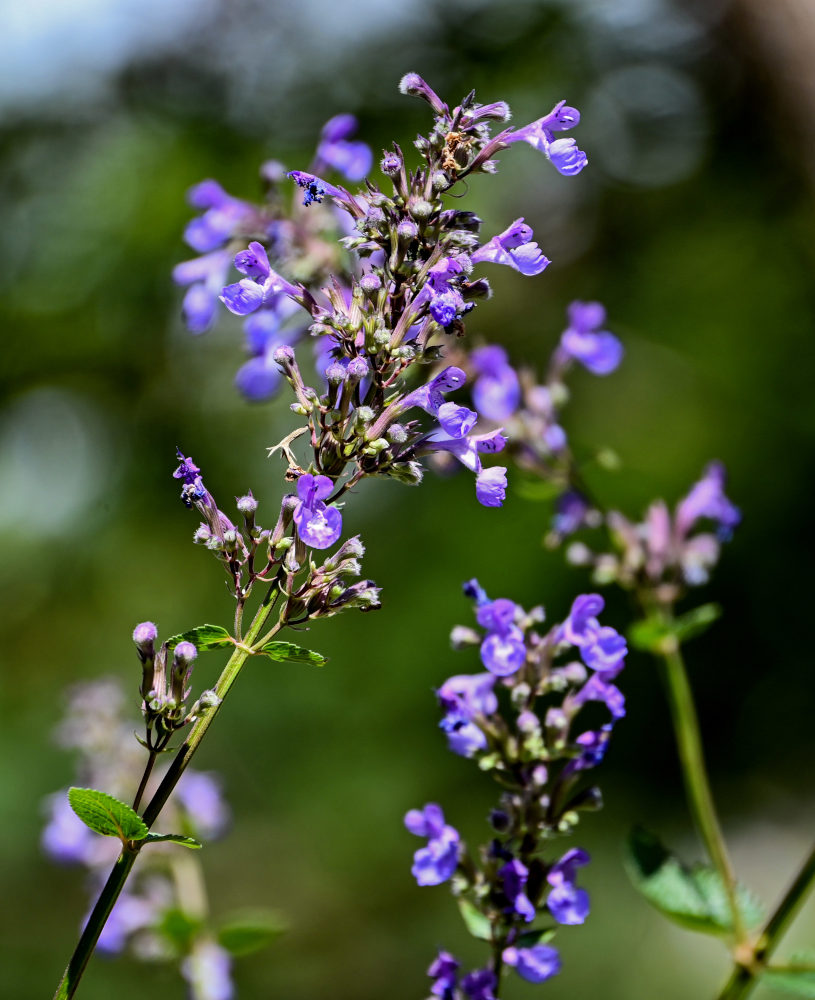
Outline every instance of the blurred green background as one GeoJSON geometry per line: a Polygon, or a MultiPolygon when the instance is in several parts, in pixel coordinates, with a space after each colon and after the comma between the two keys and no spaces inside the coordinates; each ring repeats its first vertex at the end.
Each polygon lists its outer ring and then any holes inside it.
{"type": "MultiPolygon", "coordinates": [[[[425,106],[395,89],[403,72],[417,70],[451,103],[473,86],[482,100],[507,99],[521,125],[565,98],[584,112],[578,139],[591,164],[577,179],[562,178],[527,146],[504,153],[498,177],[474,179],[468,204],[494,233],[524,214],[553,265],[538,279],[492,270],[495,295],[468,324],[471,335],[506,344],[516,359],[544,364],[572,298],[601,298],[628,352],[622,369],[606,380],[578,373],[566,427],[576,442],[611,445],[623,458],[623,472],[595,474],[596,490],[635,516],[656,495],[675,501],[713,456],[725,460],[744,520],[704,598],[722,601],[727,615],[689,651],[714,784],[741,876],[771,903],[811,840],[815,816],[810,625],[815,352],[810,345],[813,315],[812,92],[813,14],[793,22],[793,0],[778,2],[769,27],[749,2],[427,0],[281,3],[246,0],[143,0],[51,0],[51,4],[1,4],[7,29],[0,44],[1,151],[0,304],[4,346],[0,383],[0,581],[3,623],[0,800],[2,994],[22,1000],[49,997],[71,950],[86,902],[80,872],[53,866],[40,852],[41,798],[72,780],[72,763],[49,738],[70,682],[113,673],[135,689],[140,675],[129,634],[136,621],[154,619],[166,635],[205,621],[228,622],[232,610],[216,565],[190,542],[195,519],[179,502],[171,473],[176,443],[196,459],[220,503],[251,486],[270,521],[280,494],[279,471],[264,454],[294,424],[286,402],[249,408],[231,388],[242,350],[237,321],[196,340],[182,329],[170,269],[190,253],[181,242],[188,186],[212,175],[238,196],[256,197],[258,163],[271,156],[304,167],[324,119],[353,110],[374,150],[428,126],[425,106]]],[[[449,627],[472,620],[459,584],[476,574],[489,591],[561,617],[586,580],[541,544],[551,510],[510,493],[503,511],[478,507],[468,474],[443,482],[429,474],[421,490],[369,483],[346,510],[347,529],[365,534],[366,572],[385,589],[382,612],[319,623],[307,640],[332,658],[325,671],[251,663],[198,759],[227,776],[235,830],[203,853],[215,912],[254,902],[286,912],[293,929],[269,951],[236,964],[239,998],[414,1000],[427,992],[425,969],[439,945],[480,963],[480,946],[468,941],[445,889],[418,889],[408,872],[416,842],[401,826],[406,809],[435,800],[474,843],[485,837],[493,787],[470,763],[446,752],[432,691],[448,674],[479,670],[476,657],[448,650],[449,627]]],[[[560,933],[565,971],[542,988],[511,981],[506,995],[645,1000],[711,996],[726,967],[716,943],[667,925],[630,889],[621,867],[623,837],[634,822],[645,821],[691,858],[701,856],[685,811],[665,706],[652,662],[633,654],[621,682],[630,706],[600,776],[608,806],[579,832],[594,861],[586,875],[594,910],[585,927],[560,933]]],[[[96,958],[80,993],[85,998],[183,997],[176,970],[96,958]]],[[[815,907],[806,908],[785,949],[814,941],[815,907]]],[[[213,682],[220,663],[213,652],[196,669],[200,685],[213,682]]],[[[611,600],[610,622],[627,622],[625,602],[611,600]]]]}

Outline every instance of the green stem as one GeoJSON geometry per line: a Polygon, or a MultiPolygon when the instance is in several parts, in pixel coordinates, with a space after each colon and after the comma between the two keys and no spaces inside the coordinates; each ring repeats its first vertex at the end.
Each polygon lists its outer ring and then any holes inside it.
{"type": "Polygon", "coordinates": [[[805,860],[784,896],[768,920],[759,937],[754,953],[755,961],[747,965],[736,966],[717,1000],[740,1000],[750,994],[757,984],[762,968],[772,955],[803,902],[815,884],[815,847],[805,860]]]}
{"type": "Polygon", "coordinates": [[[151,750],[148,759],[143,775],[134,799],[132,807],[134,811],[138,811],[139,806],[154,766],[157,755],[157,750],[151,750]]]}
{"type": "MultiPolygon", "coordinates": [[[[274,605],[273,595],[277,592],[276,583],[269,590],[246,633],[244,646],[236,648],[226,665],[215,687],[219,702],[194,723],[187,737],[178,750],[168,770],[144,812],[142,817],[148,828],[152,826],[196,751],[251,652],[251,644],[264,627],[274,605]]],[[[55,994],[54,1000],[70,1000],[74,995],[103,928],[126,882],[138,853],[138,844],[125,847],[98,899],[55,994]]],[[[282,626],[279,622],[271,631],[273,635],[282,626]]]]}
{"type": "MultiPolygon", "coordinates": [[[[688,802],[693,818],[710,858],[722,881],[727,897],[737,945],[744,945],[748,939],[742,916],[738,906],[735,875],[718,819],[705,764],[699,722],[683,658],[678,643],[670,641],[661,653],[664,664],[668,699],[676,738],[688,802]]],[[[662,614],[663,623],[670,629],[670,616],[662,614]]]]}

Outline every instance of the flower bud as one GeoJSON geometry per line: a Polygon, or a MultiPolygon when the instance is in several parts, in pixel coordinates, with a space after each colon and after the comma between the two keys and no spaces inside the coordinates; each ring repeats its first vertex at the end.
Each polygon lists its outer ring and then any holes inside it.
{"type": "Polygon", "coordinates": [[[412,220],[406,219],[397,224],[397,235],[400,241],[409,242],[417,237],[418,233],[418,228],[412,220]]]}
{"type": "Polygon", "coordinates": [[[433,189],[440,192],[445,190],[450,186],[451,182],[444,172],[438,170],[432,177],[431,182],[433,189]]]}
{"type": "Polygon", "coordinates": [[[402,424],[394,423],[389,428],[386,433],[387,440],[395,444],[403,444],[407,439],[408,433],[406,429],[402,424]]]}
{"type": "Polygon", "coordinates": [[[294,351],[289,345],[282,345],[276,349],[273,356],[275,362],[283,367],[287,367],[293,363],[295,359],[294,351]]]}
{"type": "Polygon", "coordinates": [[[455,650],[460,650],[470,646],[480,645],[482,641],[482,637],[478,632],[471,628],[464,626],[455,626],[452,630],[450,636],[451,647],[455,650]]]}
{"type": "Polygon", "coordinates": [[[433,205],[426,200],[420,198],[410,203],[408,207],[410,214],[416,219],[423,221],[429,219],[433,212],[433,205]]]}
{"type": "Polygon", "coordinates": [[[346,368],[340,362],[335,360],[328,365],[325,371],[325,377],[329,384],[333,385],[337,385],[343,382],[346,376],[346,368]]]}
{"type": "Polygon", "coordinates": [[[489,818],[490,823],[497,832],[502,833],[506,832],[510,829],[511,823],[511,819],[509,815],[502,810],[496,809],[492,809],[489,818]]]}
{"type": "Polygon", "coordinates": [[[193,538],[194,543],[199,544],[208,544],[210,541],[212,536],[209,528],[206,524],[201,523],[194,533],[193,538]]]}
{"type": "Polygon", "coordinates": [[[359,279],[359,286],[365,295],[372,296],[381,288],[382,284],[380,276],[373,272],[368,272],[359,279]]]}
{"type": "Polygon", "coordinates": [[[356,357],[349,362],[347,369],[347,379],[359,380],[369,375],[370,367],[366,359],[362,357],[356,357]]]}
{"type": "Polygon", "coordinates": [[[247,494],[241,497],[237,498],[236,505],[239,512],[246,516],[253,515],[256,511],[258,506],[258,502],[254,497],[250,490],[247,494]]]}
{"type": "Polygon", "coordinates": [[[177,664],[186,666],[190,664],[197,658],[198,652],[196,647],[193,643],[186,641],[182,641],[175,647],[174,654],[174,665],[177,664]]]}
{"type": "Polygon", "coordinates": [[[150,621],[138,624],[133,632],[133,640],[142,659],[152,659],[154,655],[154,643],[158,634],[156,625],[150,621]]]}
{"type": "Polygon", "coordinates": [[[403,162],[402,158],[394,151],[386,151],[380,163],[380,167],[383,173],[392,177],[398,175],[402,168],[403,162]]]}

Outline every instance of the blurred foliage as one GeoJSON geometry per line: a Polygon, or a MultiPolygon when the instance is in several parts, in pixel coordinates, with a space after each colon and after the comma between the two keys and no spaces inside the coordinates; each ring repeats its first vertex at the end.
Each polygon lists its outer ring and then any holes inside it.
{"type": "MultiPolygon", "coordinates": [[[[725,460],[744,520],[707,592],[726,608],[724,618],[689,650],[714,783],[742,877],[773,900],[811,836],[813,743],[807,620],[815,425],[811,182],[798,162],[795,131],[771,96],[749,39],[720,3],[707,23],[667,4],[427,1],[408,4],[380,31],[368,7],[334,45],[329,24],[276,4],[242,2],[225,6],[172,53],[139,56],[113,78],[103,97],[67,105],[45,102],[7,121],[0,150],[0,318],[4,332],[0,414],[0,582],[4,620],[0,792],[4,901],[0,925],[6,995],[21,999],[49,996],[72,947],[87,897],[76,872],[56,869],[39,853],[40,798],[71,780],[71,764],[48,740],[67,684],[104,673],[131,676],[135,707],[140,673],[129,635],[135,622],[154,618],[165,635],[232,615],[215,563],[190,544],[194,523],[170,477],[176,444],[195,457],[221,506],[250,487],[261,498],[260,521],[272,521],[283,483],[264,451],[291,427],[286,400],[263,408],[244,406],[230,384],[242,352],[237,322],[197,339],[183,331],[170,267],[184,256],[185,188],[211,175],[237,195],[255,196],[259,163],[270,156],[305,166],[321,123],[338,110],[353,110],[375,151],[426,126],[425,107],[395,92],[400,74],[415,69],[450,101],[474,86],[483,100],[508,99],[521,125],[565,97],[585,112],[578,137],[591,165],[577,180],[562,178],[527,147],[504,153],[498,177],[474,179],[469,203],[495,232],[523,214],[553,264],[540,279],[492,273],[495,294],[469,324],[473,340],[500,340],[516,359],[543,365],[573,298],[600,298],[628,351],[622,370],[604,381],[580,374],[567,425],[576,443],[609,445],[624,459],[621,472],[593,471],[595,489],[634,515],[654,496],[677,499],[712,456],[725,460]],[[290,76],[268,77],[279,61],[290,76]]],[[[439,945],[480,963],[445,889],[417,889],[408,872],[414,845],[400,823],[405,809],[435,800],[475,843],[484,838],[493,789],[470,763],[447,753],[432,691],[447,675],[479,669],[474,656],[448,650],[448,629],[472,616],[460,582],[476,574],[489,591],[561,617],[586,580],[541,546],[551,507],[511,493],[503,512],[478,507],[467,475],[441,482],[430,473],[420,491],[367,483],[346,510],[346,530],[364,535],[367,573],[385,589],[382,612],[319,623],[305,642],[331,655],[325,670],[252,662],[201,754],[201,765],[225,773],[236,815],[233,834],[202,852],[216,911],[270,904],[291,923],[286,939],[238,966],[239,997],[415,1000],[426,993],[425,969],[439,945]]],[[[621,681],[631,708],[603,768],[606,811],[585,821],[579,839],[591,852],[592,915],[585,928],[561,934],[565,971],[545,987],[548,997],[676,998],[709,994],[724,968],[716,946],[664,924],[627,883],[620,860],[625,832],[639,818],[698,858],[683,803],[667,715],[653,663],[634,653],[621,681]]],[[[86,998],[181,997],[184,987],[174,970],[95,959],[81,993],[86,998]]],[[[212,684],[223,656],[216,651],[195,668],[198,685],[212,684]]],[[[792,938],[805,945],[815,926],[810,908],[792,938]]],[[[623,628],[629,609],[614,597],[608,619],[623,628]]],[[[533,988],[516,980],[506,995],[529,996],[533,988]]]]}

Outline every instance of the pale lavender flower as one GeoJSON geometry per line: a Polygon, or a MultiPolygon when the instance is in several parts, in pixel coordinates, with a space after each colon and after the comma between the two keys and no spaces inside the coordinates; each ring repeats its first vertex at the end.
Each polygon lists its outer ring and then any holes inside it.
{"type": "Polygon", "coordinates": [[[501,507],[506,496],[507,480],[507,469],[503,467],[492,467],[480,471],[476,477],[476,495],[478,500],[483,506],[494,507],[501,507]]]}
{"type": "Polygon", "coordinates": [[[521,217],[513,222],[504,232],[495,236],[485,244],[472,253],[471,258],[473,264],[489,262],[506,265],[527,276],[537,275],[545,269],[550,262],[541,251],[537,243],[533,241],[533,231],[521,217]]]}
{"type": "Polygon", "coordinates": [[[298,288],[271,269],[265,249],[259,242],[254,241],[249,244],[248,250],[239,252],[235,258],[235,267],[247,276],[237,282],[224,287],[219,297],[230,312],[240,316],[246,316],[264,306],[272,303],[276,296],[284,294],[297,300],[301,293],[298,288]]]}
{"type": "Polygon", "coordinates": [[[117,954],[124,949],[130,936],[135,932],[151,926],[157,921],[158,909],[154,901],[123,891],[116,902],[102,930],[97,943],[98,949],[109,954],[117,954]]]}
{"type": "Polygon", "coordinates": [[[508,599],[500,598],[491,602],[477,606],[476,615],[479,624],[489,632],[480,647],[480,654],[483,664],[491,673],[501,677],[515,673],[524,665],[526,658],[526,649],[521,631],[514,622],[517,610],[515,603],[508,599]]]}
{"type": "Polygon", "coordinates": [[[480,435],[468,435],[460,438],[446,437],[438,433],[428,435],[421,446],[423,451],[446,451],[450,453],[467,468],[476,473],[476,497],[484,506],[500,506],[504,493],[506,468],[499,467],[505,476],[499,474],[485,479],[480,478],[484,471],[480,457],[482,453],[490,454],[502,451],[507,440],[500,429],[489,433],[480,435]]]}
{"type": "Polygon", "coordinates": [[[344,175],[350,181],[361,181],[370,171],[373,160],[372,151],[366,143],[359,141],[349,141],[349,137],[357,131],[358,123],[356,117],[350,114],[338,114],[330,119],[323,127],[316,155],[318,173],[325,165],[344,175]]]}
{"type": "Polygon", "coordinates": [[[327,476],[304,474],[298,479],[297,486],[299,500],[293,514],[293,518],[301,538],[308,546],[318,549],[328,548],[336,542],[342,531],[342,515],[336,507],[326,505],[324,501],[333,491],[333,483],[327,476]]]}
{"type": "Polygon", "coordinates": [[[211,327],[215,318],[219,296],[229,269],[230,256],[229,251],[218,249],[199,257],[179,263],[172,271],[174,283],[188,286],[182,304],[182,313],[188,329],[195,334],[203,333],[211,327]]]}
{"type": "Polygon", "coordinates": [[[214,839],[222,835],[229,823],[231,816],[230,810],[224,801],[222,791],[222,781],[218,775],[208,772],[203,772],[187,769],[176,787],[175,796],[192,821],[198,835],[206,840],[214,839]]]}
{"type": "Polygon", "coordinates": [[[676,530],[680,538],[684,538],[699,519],[713,520],[717,525],[721,539],[728,539],[741,519],[740,512],[725,495],[724,490],[726,474],[723,464],[719,462],[712,462],[706,468],[702,477],[691,489],[687,496],[679,503],[676,513],[676,530]]]}
{"type": "Polygon", "coordinates": [[[230,1000],[234,995],[234,988],[231,978],[231,970],[232,960],[228,952],[214,942],[206,940],[200,940],[195,943],[192,953],[184,959],[181,965],[181,973],[190,985],[195,1000],[230,1000]]]}
{"type": "Polygon", "coordinates": [[[544,154],[561,174],[568,176],[577,175],[587,164],[588,160],[586,154],[578,148],[573,138],[563,138],[555,139],[554,132],[570,130],[580,122],[580,112],[568,106],[562,100],[550,113],[523,127],[502,135],[501,142],[507,145],[523,140],[544,154]]]}
{"type": "Polygon", "coordinates": [[[185,230],[184,239],[192,248],[200,253],[205,254],[222,246],[244,224],[255,215],[255,211],[251,205],[229,195],[215,180],[205,180],[188,191],[188,200],[194,207],[205,209],[202,215],[191,220],[185,230]]]}

